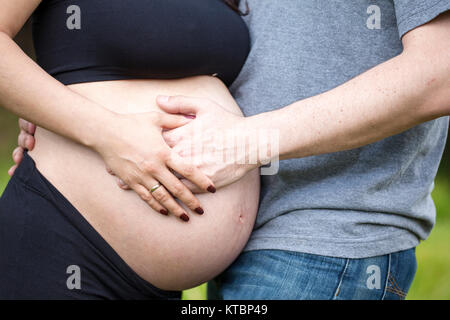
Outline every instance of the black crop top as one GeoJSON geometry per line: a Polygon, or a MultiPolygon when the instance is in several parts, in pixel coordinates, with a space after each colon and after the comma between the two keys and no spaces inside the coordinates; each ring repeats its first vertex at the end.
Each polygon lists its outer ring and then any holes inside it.
{"type": "Polygon", "coordinates": [[[240,16],[225,4],[222,0],[43,0],[33,15],[33,36],[38,64],[51,75],[66,85],[75,83],[127,79],[170,79],[201,75],[217,75],[226,85],[230,85],[238,75],[247,57],[249,50],[249,34],[245,23],[240,16]]]}

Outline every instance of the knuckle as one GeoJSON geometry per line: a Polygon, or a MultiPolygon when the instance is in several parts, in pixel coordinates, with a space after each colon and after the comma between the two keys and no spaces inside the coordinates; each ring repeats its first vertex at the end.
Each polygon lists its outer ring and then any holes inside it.
{"type": "Polygon", "coordinates": [[[156,166],[153,162],[149,161],[145,161],[142,163],[142,167],[143,171],[144,171],[151,174],[155,173],[157,170],[156,171],[156,166]]]}
{"type": "Polygon", "coordinates": [[[128,177],[125,177],[120,179],[124,182],[124,184],[132,188],[133,189],[137,188],[136,187],[136,184],[134,182],[132,178],[128,177]]]}
{"type": "Polygon", "coordinates": [[[152,195],[155,200],[159,202],[162,202],[162,194],[160,192],[156,191],[155,191],[151,193],[153,194],[152,195]]]}
{"type": "Polygon", "coordinates": [[[171,157],[171,153],[167,150],[162,148],[160,149],[159,149],[154,152],[154,156],[159,159],[163,161],[164,162],[168,161],[171,157]]]}
{"type": "Polygon", "coordinates": [[[171,145],[169,144],[175,145],[179,144],[181,140],[182,140],[180,136],[173,132],[169,132],[169,133],[165,135],[165,139],[168,144],[171,145]]]}
{"type": "Polygon", "coordinates": [[[190,208],[194,208],[194,209],[200,206],[200,204],[195,197],[189,197],[189,199],[184,203],[190,208]]]}
{"type": "Polygon", "coordinates": [[[140,195],[141,199],[147,202],[149,202],[151,200],[151,196],[148,194],[144,192],[143,191],[140,195]]]}
{"type": "Polygon", "coordinates": [[[169,143],[173,142],[173,139],[171,134],[170,133],[170,132],[166,131],[167,132],[162,132],[162,135],[164,139],[167,142],[165,143],[169,143]]]}
{"type": "Polygon", "coordinates": [[[170,195],[168,193],[164,192],[158,192],[155,196],[155,197],[159,202],[164,203],[169,201],[170,197],[170,195]]]}
{"type": "Polygon", "coordinates": [[[186,177],[190,178],[191,177],[196,173],[196,169],[194,165],[193,165],[190,164],[185,166],[183,172],[183,176],[186,177]]]}
{"type": "Polygon", "coordinates": [[[180,182],[181,183],[177,183],[172,186],[173,190],[173,192],[177,195],[181,195],[185,193],[185,189],[186,190],[184,185],[180,182]]]}
{"type": "Polygon", "coordinates": [[[18,144],[21,145],[21,143],[24,139],[24,134],[23,130],[21,130],[18,136],[18,144]]]}
{"type": "Polygon", "coordinates": [[[150,198],[147,200],[145,200],[146,203],[154,209],[156,210],[157,209],[161,206],[159,204],[151,195],[150,198]]]}

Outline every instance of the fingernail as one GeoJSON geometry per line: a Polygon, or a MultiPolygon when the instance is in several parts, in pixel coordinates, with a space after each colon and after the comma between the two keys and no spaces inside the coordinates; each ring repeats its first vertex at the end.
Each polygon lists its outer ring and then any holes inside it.
{"type": "Polygon", "coordinates": [[[161,209],[160,212],[162,215],[166,215],[167,216],[168,215],[168,211],[164,209],[161,209]]]}
{"type": "Polygon", "coordinates": [[[215,193],[216,192],[216,188],[212,185],[211,185],[207,188],[207,192],[208,191],[211,193],[215,193]]]}
{"type": "Polygon", "coordinates": [[[199,207],[195,209],[195,213],[196,212],[201,215],[204,214],[204,210],[200,207],[199,207]]]}
{"type": "Polygon", "coordinates": [[[190,221],[189,220],[189,218],[186,214],[182,214],[180,217],[180,219],[181,219],[186,222],[190,221]]]}
{"type": "Polygon", "coordinates": [[[159,102],[163,102],[164,104],[164,102],[168,102],[169,98],[168,96],[163,95],[159,95],[158,98],[159,102]]]}
{"type": "Polygon", "coordinates": [[[195,119],[197,117],[194,115],[184,115],[185,118],[191,119],[195,119]]]}

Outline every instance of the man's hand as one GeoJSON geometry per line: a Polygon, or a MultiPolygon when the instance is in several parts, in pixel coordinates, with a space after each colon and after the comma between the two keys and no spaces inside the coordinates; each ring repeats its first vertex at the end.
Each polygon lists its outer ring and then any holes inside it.
{"type": "MultiPolygon", "coordinates": [[[[259,166],[257,145],[251,143],[254,133],[246,122],[246,118],[229,112],[213,101],[206,99],[178,96],[168,97],[160,95],[157,99],[157,103],[162,110],[174,114],[182,114],[195,119],[185,126],[164,132],[164,138],[169,146],[186,160],[197,167],[211,179],[216,187],[224,187],[242,178],[246,173],[259,166]]],[[[191,183],[183,179],[182,181],[194,192],[202,192],[191,183]]]]}
{"type": "Polygon", "coordinates": [[[324,93],[296,102],[282,108],[274,108],[270,111],[245,118],[252,128],[263,128],[279,132],[279,156],[280,160],[299,158],[359,148],[405,131],[419,124],[450,114],[450,12],[446,12],[428,23],[409,31],[402,39],[404,48],[403,52],[397,56],[324,93]]]}
{"type": "Polygon", "coordinates": [[[33,150],[35,143],[34,134],[36,130],[36,126],[33,124],[23,119],[19,119],[19,123],[20,131],[18,138],[18,147],[13,151],[12,156],[13,160],[15,164],[8,170],[8,174],[11,176],[13,175],[16,169],[22,160],[25,149],[29,150],[33,150]]]}

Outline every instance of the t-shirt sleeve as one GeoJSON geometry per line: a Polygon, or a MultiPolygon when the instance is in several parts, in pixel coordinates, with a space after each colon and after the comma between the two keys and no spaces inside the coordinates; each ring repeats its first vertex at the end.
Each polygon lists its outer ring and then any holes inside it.
{"type": "Polygon", "coordinates": [[[398,29],[400,38],[407,32],[432,20],[442,13],[450,10],[450,0],[393,0],[395,7],[398,29]]]}

